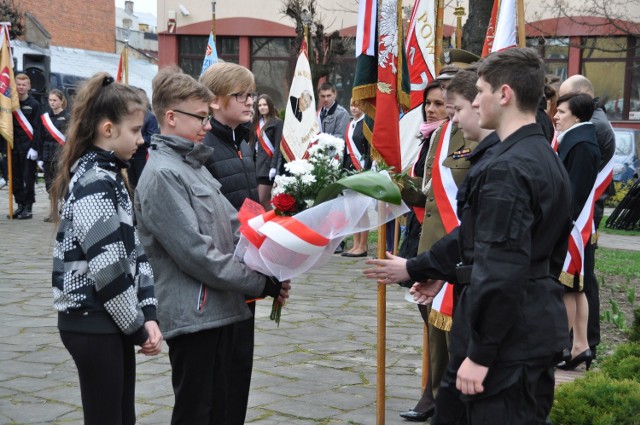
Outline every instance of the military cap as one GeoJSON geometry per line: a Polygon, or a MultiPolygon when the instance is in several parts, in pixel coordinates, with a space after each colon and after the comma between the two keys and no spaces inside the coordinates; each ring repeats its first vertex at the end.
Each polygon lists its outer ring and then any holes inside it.
{"type": "Polygon", "coordinates": [[[468,51],[460,49],[447,49],[442,51],[439,57],[440,61],[443,66],[437,79],[441,80],[446,79],[451,79],[458,70],[466,68],[471,63],[479,61],[480,57],[468,51]]]}

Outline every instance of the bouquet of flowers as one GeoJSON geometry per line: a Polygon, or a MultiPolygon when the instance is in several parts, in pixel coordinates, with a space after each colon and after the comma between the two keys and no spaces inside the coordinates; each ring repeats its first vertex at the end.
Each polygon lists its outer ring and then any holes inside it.
{"type": "Polygon", "coordinates": [[[283,216],[291,216],[313,206],[318,193],[324,188],[337,181],[341,177],[342,167],[342,158],[345,144],[343,140],[328,134],[319,133],[307,151],[307,159],[294,160],[284,165],[289,175],[276,176],[272,196],[272,203],[277,214],[283,216]]]}
{"type": "MultiPolygon", "coordinates": [[[[327,263],[339,243],[348,235],[374,228],[407,212],[408,208],[402,203],[399,189],[391,180],[388,174],[369,171],[341,178],[344,144],[342,140],[326,134],[319,134],[307,153],[306,159],[293,161],[286,165],[289,176],[276,177],[272,203],[275,209],[267,212],[258,204],[247,199],[238,213],[241,236],[234,255],[252,269],[281,280],[286,280],[327,263]],[[368,214],[372,208],[377,208],[378,214],[368,214]]],[[[271,317],[278,322],[281,306],[274,302],[271,317]]]]}

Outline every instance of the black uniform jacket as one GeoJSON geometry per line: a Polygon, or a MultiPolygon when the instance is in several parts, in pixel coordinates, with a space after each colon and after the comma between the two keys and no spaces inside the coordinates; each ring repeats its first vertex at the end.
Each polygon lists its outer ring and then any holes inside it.
{"type": "MultiPolygon", "coordinates": [[[[44,161],[55,161],[59,152],[62,147],[55,139],[43,124],[41,134],[41,143],[38,150],[38,159],[44,161]]],[[[61,133],[65,134],[70,120],[70,115],[68,111],[62,110],[59,114],[55,115],[52,111],[49,111],[50,118],[53,124],[61,133]]]]}
{"type": "Polygon", "coordinates": [[[282,138],[283,128],[283,121],[278,118],[272,118],[263,126],[262,131],[266,134],[274,148],[273,156],[269,157],[268,153],[261,146],[257,137],[255,125],[252,126],[251,131],[251,145],[256,153],[256,174],[257,178],[268,178],[269,176],[270,169],[277,167],[278,157],[280,153],[280,143],[282,138]]]}
{"type": "Polygon", "coordinates": [[[205,165],[210,172],[221,184],[221,192],[238,211],[247,197],[259,203],[255,166],[250,146],[248,142],[249,136],[249,128],[243,125],[233,129],[212,118],[211,122],[212,128],[206,135],[203,144],[213,148],[214,152],[205,165]]]}
{"type": "Polygon", "coordinates": [[[557,279],[566,251],[571,222],[571,196],[568,176],[559,158],[555,155],[538,124],[530,124],[521,128],[491,149],[491,157],[483,166],[467,175],[464,205],[459,210],[461,226],[435,244],[432,249],[407,262],[407,268],[413,280],[423,281],[427,278],[446,279],[464,287],[453,321],[451,354],[459,358],[469,357],[478,364],[489,366],[499,363],[512,363],[547,357],[561,352],[568,342],[566,313],[562,299],[564,290],[557,279]],[[455,268],[455,262],[460,260],[466,267],[455,268]]]}
{"type": "Polygon", "coordinates": [[[30,149],[38,150],[41,136],[42,127],[41,116],[43,114],[41,105],[32,96],[28,96],[24,101],[20,101],[20,109],[33,128],[33,139],[30,139],[27,134],[20,125],[14,115],[13,118],[14,140],[13,149],[15,152],[26,153],[30,149]]]}

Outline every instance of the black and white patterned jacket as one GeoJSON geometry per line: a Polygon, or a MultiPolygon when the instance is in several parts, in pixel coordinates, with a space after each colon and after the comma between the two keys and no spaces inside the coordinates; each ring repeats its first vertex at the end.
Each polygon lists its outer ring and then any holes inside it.
{"type": "Polygon", "coordinates": [[[69,191],[60,211],[61,221],[57,232],[53,255],[53,270],[52,277],[54,306],[58,311],[58,326],[60,330],[81,333],[103,334],[122,333],[131,336],[134,343],[139,345],[145,342],[148,335],[143,325],[145,321],[156,320],[156,309],[157,301],[154,295],[153,274],[134,227],[132,204],[120,173],[120,169],[127,166],[112,153],[95,148],[87,152],[73,165],[69,191]]]}

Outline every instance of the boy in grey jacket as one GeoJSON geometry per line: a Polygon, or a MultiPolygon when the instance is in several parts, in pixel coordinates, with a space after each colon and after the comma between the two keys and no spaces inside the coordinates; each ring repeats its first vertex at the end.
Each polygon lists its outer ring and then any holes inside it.
{"type": "Polygon", "coordinates": [[[228,369],[229,351],[232,346],[232,324],[251,317],[242,294],[279,297],[282,303],[288,296],[289,286],[250,270],[233,258],[233,254],[239,233],[236,211],[219,191],[220,185],[203,166],[214,150],[200,143],[210,128],[209,104],[212,93],[191,77],[174,68],[164,68],[153,80],[153,107],[162,133],[153,137],[149,160],[136,188],[135,206],[140,238],[156,276],[159,321],[169,347],[175,401],[171,424],[207,424],[224,423],[226,417],[227,395],[228,369]]]}

